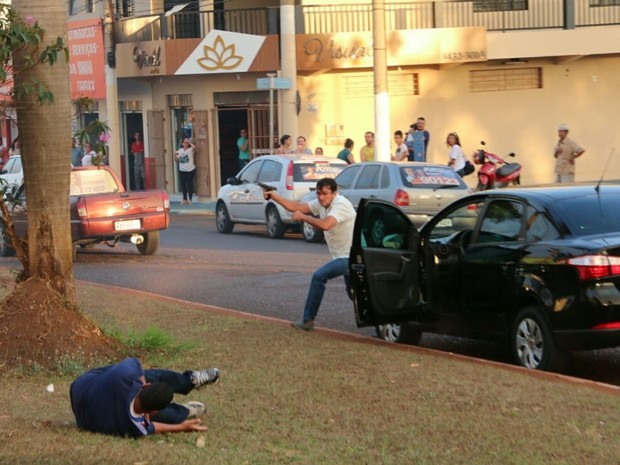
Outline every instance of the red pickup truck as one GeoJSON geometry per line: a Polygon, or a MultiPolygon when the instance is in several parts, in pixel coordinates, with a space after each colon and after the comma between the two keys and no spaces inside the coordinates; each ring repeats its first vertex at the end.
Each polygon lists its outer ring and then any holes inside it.
{"type": "MultiPolygon", "coordinates": [[[[72,168],[70,193],[71,211],[71,232],[74,245],[84,247],[91,244],[105,243],[111,247],[115,246],[119,241],[134,243],[141,254],[150,255],[155,253],[159,244],[160,230],[166,229],[169,225],[170,202],[167,192],[159,189],[142,191],[126,192],[120,180],[109,166],[72,168]]],[[[23,185],[17,195],[19,201],[12,210],[12,215],[18,236],[27,236],[27,203],[23,185]]],[[[14,251],[3,232],[0,246],[0,256],[12,255],[14,251]]]]}

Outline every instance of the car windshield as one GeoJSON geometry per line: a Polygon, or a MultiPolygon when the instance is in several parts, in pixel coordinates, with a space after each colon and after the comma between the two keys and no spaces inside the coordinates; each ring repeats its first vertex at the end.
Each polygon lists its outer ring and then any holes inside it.
{"type": "Polygon", "coordinates": [[[119,192],[119,187],[111,173],[104,169],[99,169],[95,170],[77,170],[71,172],[70,185],[70,196],[80,195],[114,193],[119,192]]]}
{"type": "Polygon", "coordinates": [[[620,211],[620,196],[616,195],[605,195],[604,191],[599,195],[585,196],[567,199],[555,202],[554,205],[560,212],[562,216],[568,225],[571,232],[577,236],[583,236],[593,234],[602,234],[620,231],[620,215],[616,212],[620,211]]]}
{"type": "Polygon", "coordinates": [[[346,164],[314,161],[306,161],[294,164],[294,182],[310,182],[317,181],[323,178],[335,178],[346,166],[346,164]]]}
{"type": "Polygon", "coordinates": [[[466,187],[461,177],[450,167],[434,166],[404,166],[399,168],[401,177],[404,186],[410,188],[428,188],[432,189],[447,186],[457,186],[466,187]]]}

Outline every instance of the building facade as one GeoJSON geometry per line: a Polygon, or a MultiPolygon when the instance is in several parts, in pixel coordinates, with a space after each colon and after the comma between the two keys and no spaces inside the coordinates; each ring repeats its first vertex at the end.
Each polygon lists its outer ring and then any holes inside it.
{"type": "MultiPolygon", "coordinates": [[[[212,199],[226,178],[236,173],[236,140],[242,127],[249,131],[253,157],[269,151],[271,134],[305,135],[310,147],[322,146],[327,156],[335,156],[348,136],[356,142],[354,154],[358,160],[365,132],[375,130],[373,4],[344,2],[246,2],[234,0],[213,6],[212,2],[188,11],[167,3],[125,6],[123,15],[114,18],[112,35],[104,30],[105,11],[91,13],[114,46],[106,45],[104,81],[115,97],[116,109],[108,96],[98,101],[98,117],[105,119],[115,112],[120,143],[119,165],[131,185],[129,146],[133,133],[141,130],[146,143],[148,185],[178,192],[176,167],[173,156],[183,136],[190,135],[197,145],[197,192],[201,198],[212,199]],[[263,85],[268,74],[283,78],[292,85],[271,91],[263,85]]],[[[523,168],[524,184],[552,182],[554,163],[553,152],[559,123],[570,125],[570,135],[587,150],[577,163],[577,180],[620,179],[620,160],[612,157],[604,173],[611,151],[618,143],[613,103],[620,97],[620,0],[544,0],[452,1],[386,2],[385,7],[385,33],[389,131],[405,130],[420,116],[425,116],[431,136],[428,161],[447,162],[446,133],[456,130],[468,155],[485,139],[488,149],[501,155],[514,151],[523,168]]],[[[71,21],[83,20],[79,14],[71,21]]]]}

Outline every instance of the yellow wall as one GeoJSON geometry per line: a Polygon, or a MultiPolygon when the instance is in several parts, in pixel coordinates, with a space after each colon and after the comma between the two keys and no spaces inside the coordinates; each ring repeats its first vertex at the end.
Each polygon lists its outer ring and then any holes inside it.
{"type": "MultiPolygon", "coordinates": [[[[581,58],[568,64],[555,64],[549,60],[531,60],[522,66],[543,68],[543,89],[476,93],[469,92],[469,70],[512,68],[507,66],[466,65],[446,70],[423,68],[412,69],[420,75],[420,96],[392,98],[390,102],[391,131],[398,129],[405,131],[418,116],[425,116],[430,134],[429,161],[445,163],[447,155],[445,139],[448,132],[455,131],[459,133],[465,152],[469,155],[478,148],[481,138],[487,142],[489,150],[503,156],[510,152],[517,152],[517,160],[524,165],[523,182],[527,184],[551,182],[553,178],[554,159],[552,149],[557,140],[557,126],[563,122],[571,127],[569,135],[586,149],[586,154],[577,161],[577,180],[598,180],[612,148],[620,144],[618,133],[615,102],[620,101],[620,88],[618,78],[620,74],[620,59],[616,57],[581,58]]],[[[353,73],[327,73],[311,77],[299,77],[298,82],[302,103],[299,126],[312,147],[323,144],[327,153],[335,155],[342,147],[325,145],[325,124],[340,123],[345,126],[344,136],[352,138],[356,144],[355,157],[364,141],[363,134],[374,127],[372,95],[361,98],[342,99],[342,77],[353,73]],[[308,111],[308,103],[312,103],[314,111],[308,111]]],[[[620,179],[620,152],[611,161],[605,177],[609,179],[620,179]]]]}

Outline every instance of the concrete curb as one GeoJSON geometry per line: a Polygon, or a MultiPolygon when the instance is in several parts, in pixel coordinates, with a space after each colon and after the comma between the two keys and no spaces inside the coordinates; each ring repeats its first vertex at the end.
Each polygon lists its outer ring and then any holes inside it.
{"type": "Polygon", "coordinates": [[[205,203],[194,203],[191,205],[182,205],[178,202],[171,202],[170,214],[198,215],[213,216],[215,215],[215,202],[205,203]]]}
{"type": "MultiPolygon", "coordinates": [[[[380,339],[362,335],[344,332],[327,328],[316,327],[313,333],[323,334],[342,340],[388,347],[392,349],[452,359],[470,363],[475,363],[515,372],[538,379],[582,386],[611,394],[620,395],[620,386],[574,377],[557,373],[547,372],[528,369],[514,365],[508,365],[503,363],[427,348],[387,342],[380,339]]],[[[165,296],[144,291],[85,281],[75,281],[117,292],[122,292],[156,300],[190,307],[219,314],[254,320],[270,322],[290,327],[291,322],[277,318],[267,316],[252,314],[236,310],[188,301],[181,299],[165,296]]],[[[301,337],[308,337],[312,335],[292,328],[291,331],[298,331],[301,337]]]]}

